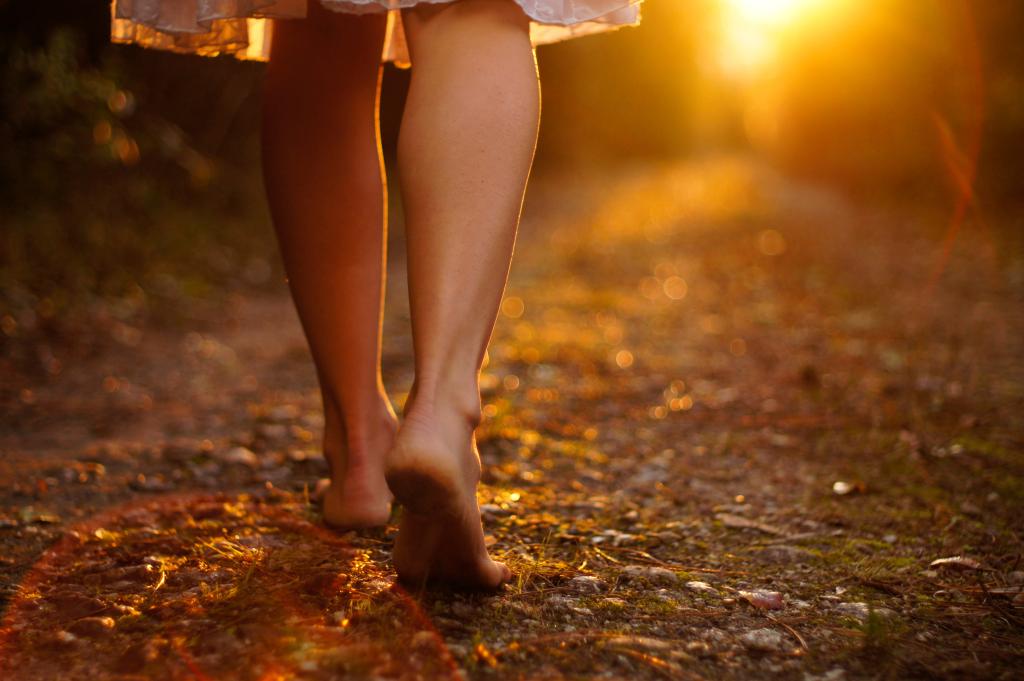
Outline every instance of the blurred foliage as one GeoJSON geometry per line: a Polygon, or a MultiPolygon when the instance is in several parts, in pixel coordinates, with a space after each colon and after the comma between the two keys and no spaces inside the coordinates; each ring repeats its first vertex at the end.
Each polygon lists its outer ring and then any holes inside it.
{"type": "MultiPolygon", "coordinates": [[[[617,164],[629,158],[677,157],[711,148],[756,149],[790,170],[865,196],[948,202],[951,166],[962,169],[979,122],[983,123],[978,185],[983,207],[1016,205],[1020,198],[1015,184],[1024,154],[1024,49],[1015,32],[1024,21],[1024,4],[1007,0],[879,0],[873,3],[827,0],[792,23],[780,44],[777,68],[746,80],[726,77],[712,64],[723,0],[646,0],[643,26],[545,47],[537,52],[543,81],[544,114],[537,167],[617,164]]],[[[258,138],[260,65],[227,58],[205,60],[108,44],[108,0],[0,0],[0,311],[27,329],[43,309],[53,318],[84,300],[128,297],[130,309],[143,311],[161,301],[225,290],[224,282],[270,282],[278,268],[259,178],[258,138]]],[[[385,153],[392,153],[410,72],[386,69],[382,124],[385,153]]]]}
{"type": "Polygon", "coordinates": [[[258,67],[232,63],[187,90],[190,75],[168,55],[148,53],[127,58],[125,51],[96,45],[97,24],[105,25],[106,13],[82,18],[77,26],[62,25],[51,10],[16,3],[0,7],[0,204],[0,314],[6,315],[8,335],[31,335],[57,323],[96,316],[135,317],[154,309],[164,313],[177,310],[176,299],[215,294],[225,280],[258,284],[271,278],[271,234],[262,199],[253,129],[233,131],[233,118],[255,86],[258,67]],[[220,99],[209,96],[228,70],[236,87],[219,87],[220,99]],[[167,77],[168,67],[179,74],[177,79],[167,77]]]}
{"type": "Polygon", "coordinates": [[[833,1],[795,24],[783,42],[779,63],[769,76],[753,85],[741,114],[752,142],[790,169],[862,195],[909,198],[917,201],[949,197],[956,185],[953,174],[968,172],[972,162],[979,164],[976,188],[985,207],[1015,205],[1020,199],[1015,183],[1024,150],[1024,48],[1014,33],[1024,21],[1024,4],[1002,0],[922,2],[915,0],[880,0],[870,3],[833,1]]]}

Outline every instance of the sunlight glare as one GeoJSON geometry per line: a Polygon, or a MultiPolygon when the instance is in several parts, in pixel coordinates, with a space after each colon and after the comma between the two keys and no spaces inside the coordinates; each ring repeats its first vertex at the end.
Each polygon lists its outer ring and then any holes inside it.
{"type": "Polygon", "coordinates": [[[817,4],[821,0],[725,0],[726,12],[732,15],[737,20],[745,22],[770,26],[779,26],[791,20],[810,5],[817,4]]]}
{"type": "Polygon", "coordinates": [[[721,0],[721,37],[719,57],[719,65],[727,75],[740,78],[748,77],[769,66],[774,58],[785,31],[808,14],[827,3],[835,4],[835,0],[721,0]]]}

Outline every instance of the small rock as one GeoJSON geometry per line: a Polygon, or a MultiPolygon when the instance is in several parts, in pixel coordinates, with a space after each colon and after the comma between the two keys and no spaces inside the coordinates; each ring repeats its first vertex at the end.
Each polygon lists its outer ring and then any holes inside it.
{"type": "Polygon", "coordinates": [[[832,489],[833,493],[837,495],[843,496],[856,493],[863,493],[866,489],[866,485],[861,481],[848,482],[844,481],[837,481],[833,484],[832,489]]]}
{"type": "Polygon", "coordinates": [[[289,433],[288,429],[285,425],[276,423],[268,423],[266,424],[261,424],[257,427],[257,431],[260,436],[265,439],[272,442],[279,442],[287,440],[289,433]]]}
{"type": "Polygon", "coordinates": [[[685,585],[687,589],[703,593],[718,595],[718,591],[713,587],[707,583],[702,581],[688,581],[685,585]]]}
{"type": "MultiPolygon", "coordinates": [[[[882,537],[883,541],[889,544],[895,544],[898,540],[898,536],[895,534],[887,534],[882,537]]],[[[840,669],[839,671],[844,671],[840,669]]]]}
{"type": "Polygon", "coordinates": [[[495,504],[484,504],[480,506],[481,514],[487,518],[492,518],[503,517],[512,515],[512,511],[495,504]]]}
{"type": "Polygon", "coordinates": [[[739,596],[756,608],[760,609],[779,610],[785,607],[783,595],[779,592],[763,590],[756,590],[752,591],[740,591],[739,596]]]}
{"type": "Polygon", "coordinates": [[[705,641],[690,641],[685,644],[685,649],[688,653],[699,656],[706,656],[711,653],[710,646],[705,641]]]}
{"type": "Polygon", "coordinates": [[[729,633],[719,628],[712,627],[702,631],[702,637],[706,640],[715,643],[727,642],[732,639],[729,633]]]}
{"type": "Polygon", "coordinates": [[[784,639],[783,635],[776,631],[768,628],[761,628],[744,633],[740,637],[740,641],[748,650],[760,652],[772,652],[780,650],[783,647],[784,639]]]}
{"type": "Polygon", "coordinates": [[[745,518],[737,515],[726,513],[718,513],[715,517],[718,521],[722,522],[725,527],[736,529],[754,529],[767,534],[780,535],[785,534],[785,531],[775,526],[765,523],[745,518]]]}
{"type": "Polygon", "coordinates": [[[411,644],[411,648],[422,650],[437,647],[440,643],[441,639],[435,632],[423,630],[418,632],[412,637],[411,644]]]}
{"type": "Polygon", "coordinates": [[[803,681],[844,681],[846,678],[846,671],[841,668],[835,668],[819,675],[814,675],[806,672],[803,677],[803,681]]]}
{"type": "Polygon", "coordinates": [[[1007,582],[1012,585],[1024,585],[1024,571],[1018,571],[1020,570],[1011,572],[1007,576],[1007,582]]]}
{"type": "Polygon", "coordinates": [[[115,621],[109,617],[85,617],[71,624],[67,629],[73,634],[84,637],[96,637],[104,635],[112,631],[115,626],[115,621]]]}
{"type": "Polygon", "coordinates": [[[446,645],[447,649],[452,656],[457,659],[465,659],[469,654],[469,649],[463,645],[455,643],[447,643],[446,645]]]}
{"type": "Polygon", "coordinates": [[[764,562],[782,564],[800,564],[805,563],[815,555],[811,552],[800,547],[785,545],[778,545],[766,547],[757,551],[755,557],[764,562]]]}
{"type": "Polygon", "coordinates": [[[840,614],[850,616],[863,621],[867,619],[872,611],[878,616],[886,620],[895,614],[891,609],[880,607],[873,608],[869,604],[861,602],[852,602],[850,603],[840,603],[835,606],[835,610],[840,614]]]}
{"type": "Polygon", "coordinates": [[[580,575],[571,579],[568,584],[572,590],[581,593],[597,593],[606,589],[606,584],[597,577],[588,575],[580,575]]]}
{"type": "Polygon", "coordinates": [[[52,638],[52,642],[59,646],[69,646],[74,644],[79,640],[77,636],[67,631],[60,630],[55,633],[52,638]]]}
{"type": "Polygon", "coordinates": [[[268,421],[277,422],[289,422],[297,419],[300,415],[300,411],[297,406],[288,404],[275,407],[267,412],[266,416],[268,421]]]}
{"type": "Polygon", "coordinates": [[[678,577],[675,572],[665,568],[654,566],[634,565],[623,567],[622,574],[630,579],[642,579],[654,584],[674,585],[678,583],[678,577]]]}
{"type": "Polygon", "coordinates": [[[251,468],[255,468],[259,466],[259,458],[256,454],[246,447],[239,446],[215,454],[215,458],[223,463],[244,465],[251,468]]]}

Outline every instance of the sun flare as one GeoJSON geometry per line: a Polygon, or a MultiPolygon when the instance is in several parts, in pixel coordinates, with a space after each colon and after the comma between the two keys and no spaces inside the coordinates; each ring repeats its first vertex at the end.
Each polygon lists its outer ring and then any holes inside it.
{"type": "Polygon", "coordinates": [[[725,10],[735,20],[765,26],[779,26],[799,16],[802,10],[821,3],[821,0],[724,0],[725,10]]]}
{"type": "Polygon", "coordinates": [[[719,50],[719,65],[726,74],[736,77],[748,77],[770,65],[787,30],[809,14],[827,4],[836,4],[836,0],[721,0],[721,38],[719,50]]]}

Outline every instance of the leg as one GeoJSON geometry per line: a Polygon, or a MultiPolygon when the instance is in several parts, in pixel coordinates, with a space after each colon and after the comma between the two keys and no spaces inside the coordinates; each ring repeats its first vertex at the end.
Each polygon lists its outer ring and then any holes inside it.
{"type": "Polygon", "coordinates": [[[507,279],[523,197],[536,142],[539,119],[539,88],[527,17],[512,0],[460,0],[451,4],[421,6],[402,15],[414,66],[399,142],[399,162],[406,215],[410,295],[415,351],[416,376],[396,443],[388,458],[388,482],[405,509],[394,553],[398,576],[408,582],[447,581],[475,588],[493,588],[509,578],[508,569],[488,558],[475,493],[481,470],[473,433],[480,420],[479,372],[507,279]]]}
{"type": "Polygon", "coordinates": [[[389,516],[390,495],[383,477],[383,461],[398,425],[380,379],[380,366],[386,208],[377,119],[381,51],[385,27],[384,15],[354,16],[330,12],[311,1],[308,19],[275,22],[271,60],[266,73],[263,114],[263,160],[266,189],[290,287],[317,368],[325,409],[324,450],[331,472],[331,483],[324,494],[324,516],[329,524],[348,527],[384,524],[389,516]]]}

